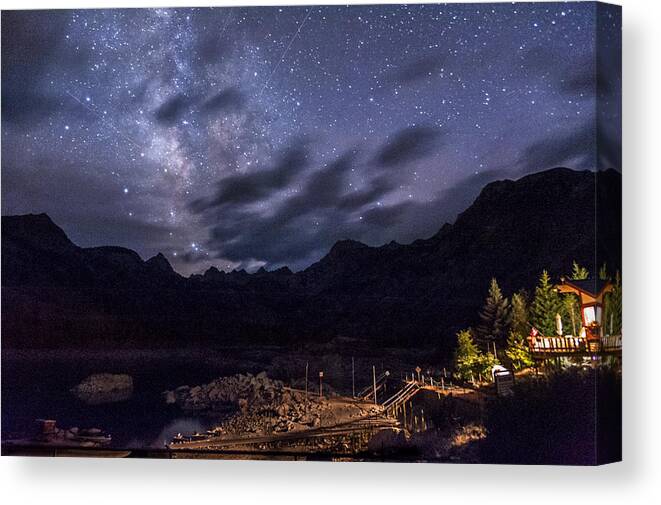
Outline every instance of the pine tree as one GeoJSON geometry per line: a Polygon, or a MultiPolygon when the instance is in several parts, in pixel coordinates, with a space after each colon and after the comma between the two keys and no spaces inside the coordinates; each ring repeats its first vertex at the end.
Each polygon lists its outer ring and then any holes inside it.
{"type": "Polygon", "coordinates": [[[455,351],[454,367],[456,375],[463,380],[469,380],[475,376],[476,368],[479,361],[480,353],[472,338],[470,329],[457,332],[457,347],[455,351]]]}
{"type": "Polygon", "coordinates": [[[473,380],[478,380],[480,376],[484,379],[489,380],[491,376],[492,367],[498,363],[497,358],[490,352],[484,353],[480,352],[474,341],[470,329],[457,332],[457,347],[455,351],[454,367],[456,376],[461,379],[466,381],[473,380]]]}
{"type": "Polygon", "coordinates": [[[511,319],[510,330],[516,334],[524,336],[528,334],[530,330],[529,317],[529,311],[527,299],[527,294],[523,289],[512,296],[511,305],[511,319]]]}
{"type": "Polygon", "coordinates": [[[605,310],[604,329],[605,333],[616,335],[621,334],[622,328],[622,290],[620,273],[617,271],[615,276],[615,280],[612,291],[606,296],[605,310]]]}
{"type": "Polygon", "coordinates": [[[481,321],[476,332],[478,338],[482,341],[488,344],[494,341],[503,343],[506,338],[506,333],[511,320],[511,314],[509,300],[503,296],[501,291],[495,278],[492,278],[485,304],[479,315],[481,321]]]}
{"type": "Polygon", "coordinates": [[[528,344],[526,338],[530,330],[529,315],[529,309],[527,301],[527,294],[522,290],[512,296],[512,320],[507,340],[507,346],[505,354],[514,369],[518,370],[532,365],[532,360],[528,344]]]}
{"type": "Polygon", "coordinates": [[[542,335],[547,336],[555,335],[556,329],[556,314],[563,314],[563,302],[552,284],[548,273],[545,269],[542,274],[538,285],[535,290],[535,296],[531,308],[531,316],[532,324],[542,335]]]}
{"type": "Polygon", "coordinates": [[[573,261],[571,279],[574,280],[586,280],[589,276],[589,271],[585,268],[581,266],[575,261],[573,261]]]}
{"type": "Polygon", "coordinates": [[[518,370],[531,366],[533,362],[527,342],[524,336],[513,331],[510,331],[507,341],[507,347],[505,353],[510,362],[513,369],[518,370]]]}
{"type": "Polygon", "coordinates": [[[566,293],[563,298],[564,310],[563,319],[569,324],[568,328],[571,328],[572,335],[577,336],[582,325],[582,321],[580,311],[580,300],[578,296],[572,293],[566,293]]]}
{"type": "MultiPolygon", "coordinates": [[[[572,331],[572,335],[577,335],[580,330],[581,325],[580,302],[578,295],[572,293],[568,293],[562,296],[563,304],[563,312],[561,312],[564,324],[569,324],[572,331]]],[[[571,277],[569,278],[573,280],[586,280],[589,276],[589,272],[586,268],[581,266],[575,261],[573,261],[571,277]]]]}
{"type": "Polygon", "coordinates": [[[479,354],[474,371],[474,376],[477,380],[481,377],[483,380],[492,381],[492,368],[499,363],[498,359],[490,352],[488,352],[479,354]]]}

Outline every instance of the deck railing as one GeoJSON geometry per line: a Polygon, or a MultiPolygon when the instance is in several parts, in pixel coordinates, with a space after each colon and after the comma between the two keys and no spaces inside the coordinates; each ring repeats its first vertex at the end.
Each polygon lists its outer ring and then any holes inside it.
{"type": "Polygon", "coordinates": [[[621,351],[622,347],[622,335],[608,335],[603,337],[598,341],[589,340],[585,338],[572,336],[534,337],[529,337],[528,341],[530,349],[533,354],[590,354],[596,352],[614,352],[621,351]]]}
{"type": "Polygon", "coordinates": [[[622,335],[609,335],[601,338],[601,343],[603,351],[621,351],[622,347],[622,335]]]}

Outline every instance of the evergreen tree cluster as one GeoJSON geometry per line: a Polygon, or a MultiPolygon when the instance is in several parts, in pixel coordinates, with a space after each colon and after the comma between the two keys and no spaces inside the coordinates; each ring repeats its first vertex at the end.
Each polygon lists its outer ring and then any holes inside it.
{"type": "Polygon", "coordinates": [[[507,342],[507,347],[505,351],[505,354],[511,365],[512,369],[519,370],[532,366],[533,362],[530,352],[526,337],[513,331],[510,331],[507,342]]]}
{"type": "MultiPolygon", "coordinates": [[[[534,327],[541,336],[552,336],[557,334],[557,318],[559,314],[563,324],[563,333],[578,334],[581,326],[580,301],[575,294],[560,294],[554,286],[548,272],[543,270],[531,302],[529,302],[527,293],[522,290],[512,295],[511,301],[503,294],[495,278],[491,279],[484,306],[479,312],[479,324],[474,332],[470,329],[460,331],[457,335],[457,346],[455,354],[455,372],[458,377],[465,380],[477,379],[480,373],[484,377],[491,377],[491,367],[499,362],[495,348],[504,349],[503,357],[505,362],[515,370],[530,367],[533,363],[528,344],[527,338],[534,327]]],[[[606,297],[604,312],[604,329],[607,334],[621,334],[622,320],[622,294],[620,274],[616,272],[613,289],[606,297]]],[[[570,279],[581,280],[589,278],[589,271],[574,260],[570,279]]],[[[604,264],[599,272],[600,279],[609,279],[604,264]]]]}
{"type": "Polygon", "coordinates": [[[454,362],[455,376],[460,379],[467,381],[475,381],[481,378],[487,380],[491,378],[491,371],[493,366],[498,363],[497,359],[489,352],[484,353],[480,351],[475,343],[470,328],[457,332],[457,345],[454,362]]]}
{"type": "Polygon", "coordinates": [[[496,279],[492,277],[484,308],[479,312],[480,323],[476,331],[476,335],[481,342],[488,344],[494,342],[502,343],[506,340],[507,333],[511,320],[511,307],[508,299],[503,296],[496,279]]]}
{"type": "Polygon", "coordinates": [[[613,284],[613,288],[611,292],[607,294],[605,302],[604,319],[604,326],[606,333],[614,335],[622,334],[622,292],[621,277],[619,271],[617,271],[615,277],[613,284]]]}
{"type": "Polygon", "coordinates": [[[551,336],[556,334],[556,315],[565,313],[565,307],[559,294],[551,282],[548,272],[544,269],[538,285],[535,290],[535,295],[531,307],[531,323],[543,336],[551,336]]]}

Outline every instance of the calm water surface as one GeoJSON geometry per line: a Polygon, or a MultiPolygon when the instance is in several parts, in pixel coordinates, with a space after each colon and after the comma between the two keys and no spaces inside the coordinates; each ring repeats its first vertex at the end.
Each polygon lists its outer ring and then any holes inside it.
{"type": "Polygon", "coordinates": [[[160,447],[178,432],[200,431],[212,426],[214,419],[186,416],[176,407],[165,404],[160,396],[162,391],[184,385],[202,384],[220,376],[247,372],[258,373],[262,364],[247,357],[225,352],[165,351],[122,351],[118,353],[103,352],[59,351],[2,351],[2,431],[3,439],[24,437],[28,434],[36,418],[56,419],[59,427],[101,428],[111,434],[115,447],[160,447]],[[134,393],[128,401],[91,406],[79,401],[68,390],[92,373],[126,373],[134,378],[134,393]]]}

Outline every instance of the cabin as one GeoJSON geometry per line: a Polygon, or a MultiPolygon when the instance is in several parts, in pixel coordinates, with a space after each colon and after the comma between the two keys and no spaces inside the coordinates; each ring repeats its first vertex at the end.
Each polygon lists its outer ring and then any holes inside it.
{"type": "Polygon", "coordinates": [[[561,277],[561,283],[556,286],[558,293],[571,293],[577,295],[580,302],[580,312],[581,316],[580,329],[576,328],[578,334],[564,334],[562,330],[562,324],[559,314],[557,320],[557,334],[553,336],[545,335],[540,335],[533,331],[529,337],[528,341],[533,358],[540,359],[563,356],[592,356],[614,354],[620,354],[622,346],[622,335],[613,335],[613,326],[612,317],[607,321],[603,321],[604,313],[604,299],[607,293],[612,291],[613,285],[610,281],[599,279],[569,280],[561,277]]]}

